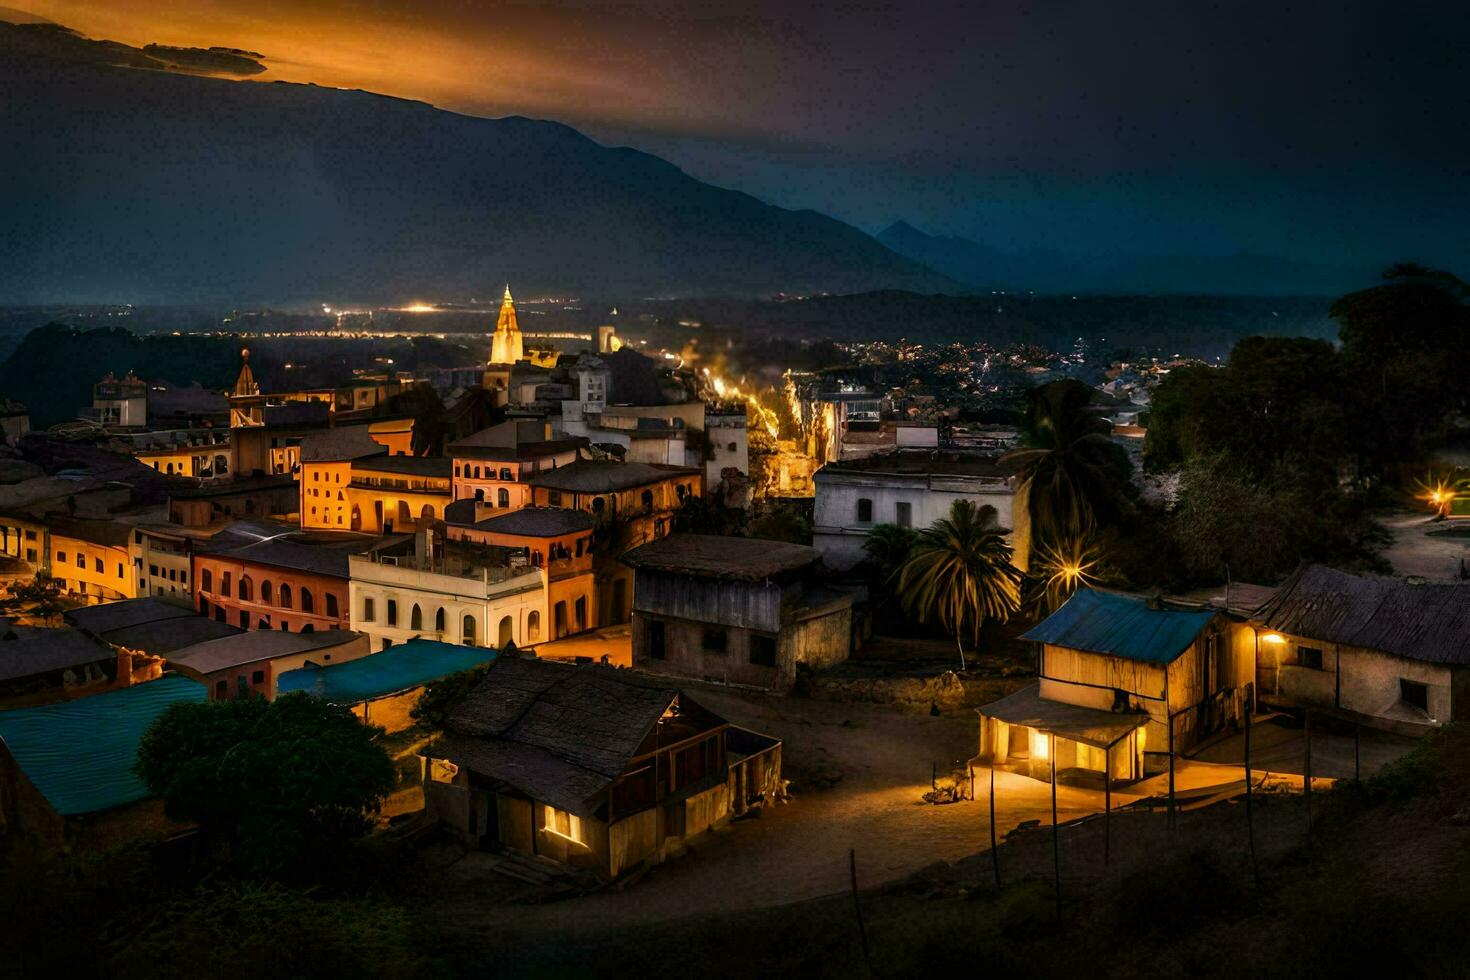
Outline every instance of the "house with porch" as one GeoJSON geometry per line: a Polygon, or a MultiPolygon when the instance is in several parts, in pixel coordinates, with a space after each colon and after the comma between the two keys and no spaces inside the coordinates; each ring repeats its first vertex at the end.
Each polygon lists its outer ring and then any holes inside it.
{"type": "Polygon", "coordinates": [[[1288,709],[1305,709],[1404,734],[1418,735],[1470,717],[1470,585],[1455,583],[1419,583],[1393,578],[1352,574],[1320,565],[1305,565],[1288,578],[1254,614],[1258,685],[1262,702],[1288,709]]]}
{"type": "Polygon", "coordinates": [[[1050,616],[1021,637],[1036,644],[1038,683],[978,709],[980,730],[978,762],[1049,780],[1051,772],[1101,783],[1105,773],[1113,783],[1128,783],[1167,768],[1170,754],[1184,752],[1216,732],[1240,722],[1251,704],[1255,664],[1251,633],[1224,612],[1207,605],[1081,588],[1050,616]]]}
{"type": "Polygon", "coordinates": [[[425,751],[425,809],[473,846],[495,847],[546,858],[609,881],[662,856],[669,841],[691,838],[781,794],[781,742],[734,726],[672,687],[651,685],[626,670],[500,657],[481,682],[451,713],[442,739],[425,751]]]}

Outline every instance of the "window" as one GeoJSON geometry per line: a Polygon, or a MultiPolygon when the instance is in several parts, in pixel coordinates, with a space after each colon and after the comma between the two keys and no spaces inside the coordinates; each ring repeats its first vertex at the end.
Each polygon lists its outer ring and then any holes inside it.
{"type": "Polygon", "coordinates": [[[204,569],[202,573],[202,587],[203,591],[212,591],[212,572],[208,569],[204,569]]]}
{"type": "Polygon", "coordinates": [[[646,511],[652,511],[654,504],[654,496],[651,490],[644,490],[641,494],[640,499],[641,507],[646,511]]]}
{"type": "Polygon", "coordinates": [[[268,580],[264,580],[261,584],[260,593],[261,601],[266,604],[270,604],[272,600],[272,583],[268,580]]]}
{"type": "Polygon", "coordinates": [[[1316,670],[1323,670],[1323,651],[1319,648],[1304,646],[1298,646],[1298,662],[1301,667],[1316,670]]]}
{"type": "Polygon", "coordinates": [[[239,582],[239,599],[248,601],[253,600],[254,596],[253,581],[248,575],[243,575],[239,582]]]}
{"type": "Polygon", "coordinates": [[[306,613],[310,613],[314,612],[314,600],[313,595],[309,589],[302,587],[300,593],[301,610],[306,613]]]}
{"type": "Polygon", "coordinates": [[[867,498],[860,498],[857,502],[857,521],[860,523],[871,523],[873,519],[873,503],[871,499],[867,498]]]}
{"type": "Polygon", "coordinates": [[[386,603],[386,626],[397,626],[397,607],[396,600],[392,599],[388,599],[386,603]]]}
{"type": "Polygon", "coordinates": [[[117,566],[117,577],[121,579],[124,577],[124,566],[121,562],[117,566]]]}
{"type": "Polygon", "coordinates": [[[499,479],[503,481],[512,481],[514,477],[510,469],[502,467],[499,472],[499,479]]]}
{"type": "Polygon", "coordinates": [[[103,560],[99,557],[94,557],[94,571],[97,573],[103,573],[104,569],[103,560]]]}
{"type": "Polygon", "coordinates": [[[896,505],[896,522],[898,526],[907,528],[912,526],[912,505],[908,502],[898,502],[896,505]]]}
{"type": "Polygon", "coordinates": [[[369,596],[364,596],[362,603],[362,615],[361,617],[364,622],[375,622],[375,601],[373,597],[369,596]]]}
{"type": "Polygon", "coordinates": [[[749,661],[752,665],[771,667],[776,666],[777,643],[775,638],[754,634],[750,636],[749,661]]]}
{"type": "Polygon", "coordinates": [[[500,487],[497,491],[497,506],[503,508],[510,507],[510,496],[508,490],[500,487]]]}
{"type": "Polygon", "coordinates": [[[1400,698],[1407,705],[1428,714],[1428,690],[1426,684],[1400,678],[1400,698]]]}
{"type": "Polygon", "coordinates": [[[464,615],[462,622],[462,641],[464,645],[476,645],[477,640],[476,627],[476,621],[474,617],[470,615],[464,615]]]}
{"type": "Polygon", "coordinates": [[[58,563],[65,563],[67,559],[66,553],[58,551],[56,555],[56,559],[58,563]]]}
{"type": "Polygon", "coordinates": [[[253,672],[251,680],[252,684],[263,684],[265,681],[265,670],[257,670],[253,672]]]}
{"type": "Polygon", "coordinates": [[[232,578],[229,572],[222,572],[220,594],[223,596],[228,597],[231,593],[232,578]]]}
{"type": "Polygon", "coordinates": [[[85,559],[85,555],[81,553],[76,553],[75,560],[76,566],[79,568],[85,569],[86,565],[85,559]]]}
{"type": "Polygon", "coordinates": [[[280,586],[279,595],[279,603],[281,607],[290,609],[292,605],[292,596],[290,586],[284,583],[280,586]]]}
{"type": "Polygon", "coordinates": [[[647,646],[649,658],[663,660],[666,656],[666,648],[665,625],[662,621],[648,621],[647,628],[647,646]]]}
{"type": "Polygon", "coordinates": [[[339,606],[337,596],[333,593],[325,593],[325,598],[326,614],[331,617],[339,617],[339,606]]]}
{"type": "Polygon", "coordinates": [[[238,616],[239,622],[239,626],[243,629],[249,629],[250,620],[249,617],[249,613],[245,611],[241,611],[238,616]]]}
{"type": "Polygon", "coordinates": [[[540,640],[540,624],[539,611],[532,610],[528,615],[527,622],[527,640],[533,642],[540,640]]]}
{"type": "Polygon", "coordinates": [[[222,700],[227,698],[228,694],[228,686],[226,680],[220,680],[215,683],[214,696],[216,700],[222,700]]]}
{"type": "Polygon", "coordinates": [[[547,500],[548,506],[558,507],[562,505],[561,492],[554,490],[548,491],[547,500]]]}
{"type": "Polygon", "coordinates": [[[578,596],[574,603],[574,615],[575,631],[579,632],[587,628],[587,602],[585,596],[578,596]]]}
{"type": "Polygon", "coordinates": [[[703,631],[702,645],[704,650],[722,654],[726,653],[728,648],[728,631],[722,628],[706,627],[703,631]]]}
{"type": "Polygon", "coordinates": [[[548,806],[544,806],[544,817],[545,829],[549,832],[571,841],[579,843],[583,841],[580,817],[565,811],[548,806]]]}
{"type": "Polygon", "coordinates": [[[409,629],[417,631],[422,630],[422,610],[416,602],[411,609],[409,629]]]}
{"type": "Polygon", "coordinates": [[[436,612],[435,617],[435,631],[442,633],[446,630],[446,612],[441,606],[436,612]]]}

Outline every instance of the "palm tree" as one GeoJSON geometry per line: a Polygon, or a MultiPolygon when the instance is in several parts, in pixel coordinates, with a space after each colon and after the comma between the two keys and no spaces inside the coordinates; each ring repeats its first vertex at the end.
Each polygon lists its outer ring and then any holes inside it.
{"type": "Polygon", "coordinates": [[[968,624],[978,645],[980,628],[987,617],[1003,621],[1019,609],[1021,573],[1011,563],[1012,549],[1005,539],[1006,532],[995,525],[993,508],[981,508],[966,500],[955,500],[947,518],[941,518],[917,533],[915,542],[899,571],[897,592],[905,609],[925,623],[936,617],[945,629],[954,633],[963,670],[966,665],[961,635],[968,624]]]}
{"type": "Polygon", "coordinates": [[[1131,464],[1124,449],[1112,441],[1110,423],[1087,410],[1094,391],[1081,381],[1066,379],[1032,389],[1026,427],[1026,446],[1006,454],[1002,461],[1013,467],[1019,478],[1017,501],[1027,514],[1026,539],[1035,542],[1038,549],[1081,535],[1088,526],[1101,526],[1118,511],[1131,474],[1131,464]]]}
{"type": "Polygon", "coordinates": [[[892,523],[882,523],[871,528],[863,541],[862,548],[875,563],[878,573],[878,581],[886,586],[896,576],[917,539],[917,532],[911,528],[892,523]]]}

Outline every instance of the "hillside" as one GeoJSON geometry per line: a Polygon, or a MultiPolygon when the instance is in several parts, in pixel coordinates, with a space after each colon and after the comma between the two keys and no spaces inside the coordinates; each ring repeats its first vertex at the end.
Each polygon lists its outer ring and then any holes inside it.
{"type": "Polygon", "coordinates": [[[605,147],[560,124],[523,118],[479,119],[400,99],[299,84],[242,82],[172,72],[123,68],[32,51],[13,40],[20,28],[0,22],[0,143],[20,150],[0,155],[0,302],[402,302],[418,299],[451,301],[492,294],[510,280],[521,294],[625,296],[845,292],[876,288],[951,291],[957,284],[891,251],[849,225],[813,212],[785,210],[693,179],[664,160],[630,149],[605,147]]]}
{"type": "Polygon", "coordinates": [[[1022,290],[1050,293],[1273,295],[1337,295],[1375,277],[1373,269],[1338,268],[1272,256],[1243,253],[1228,255],[1132,254],[1123,247],[1111,255],[1077,255],[1058,252],[1011,253],[959,237],[930,235],[900,220],[875,236],[887,247],[974,288],[1022,290]]]}

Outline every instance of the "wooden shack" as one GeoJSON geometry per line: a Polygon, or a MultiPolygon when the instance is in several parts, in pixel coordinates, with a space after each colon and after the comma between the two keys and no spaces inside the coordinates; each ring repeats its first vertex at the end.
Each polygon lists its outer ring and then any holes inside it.
{"type": "Polygon", "coordinates": [[[425,752],[425,807],[473,846],[500,848],[544,857],[609,880],[663,854],[667,841],[696,836],[780,792],[781,742],[734,726],[672,688],[649,685],[624,670],[502,657],[493,664],[484,680],[451,713],[443,738],[425,752]]]}
{"type": "Polygon", "coordinates": [[[646,670],[775,689],[789,688],[794,682],[798,663],[820,668],[845,661],[852,647],[852,593],[823,584],[816,573],[822,554],[812,547],[770,540],[676,533],[628,552],[622,560],[635,569],[633,612],[633,655],[635,665],[646,670]]]}

